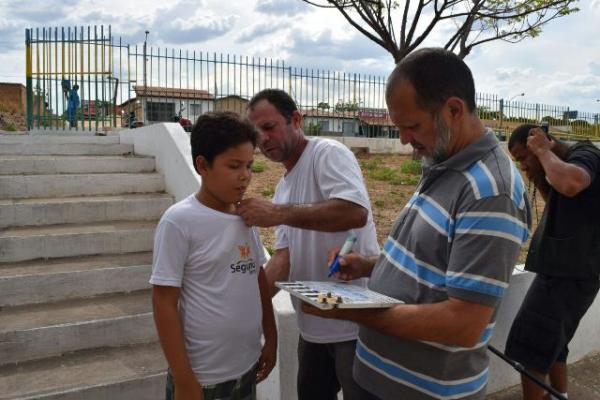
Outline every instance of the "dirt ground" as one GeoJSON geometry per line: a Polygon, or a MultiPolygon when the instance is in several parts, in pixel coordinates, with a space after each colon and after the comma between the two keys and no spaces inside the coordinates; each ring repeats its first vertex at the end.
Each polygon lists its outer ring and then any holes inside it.
{"type": "MultiPolygon", "coordinates": [[[[418,178],[418,174],[401,172],[403,165],[411,162],[411,157],[402,155],[357,155],[366,183],[371,202],[378,238],[378,242],[382,245],[389,232],[396,217],[413,194],[418,178]]],[[[285,169],[279,164],[271,162],[262,155],[257,153],[255,159],[255,163],[263,172],[255,172],[249,189],[246,196],[253,197],[271,198],[277,184],[285,169]]],[[[274,228],[263,228],[260,233],[266,248],[271,249],[275,241],[274,228]]],[[[543,199],[538,194],[537,199],[537,214],[540,218],[544,207],[543,199]]],[[[528,245],[521,250],[519,262],[524,262],[528,245]]],[[[532,211],[534,229],[537,224],[535,207],[532,211]]]]}

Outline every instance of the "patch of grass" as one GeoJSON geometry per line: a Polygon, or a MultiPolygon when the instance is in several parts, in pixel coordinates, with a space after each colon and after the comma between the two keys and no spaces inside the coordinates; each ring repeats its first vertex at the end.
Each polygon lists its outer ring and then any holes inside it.
{"type": "Polygon", "coordinates": [[[267,188],[261,192],[261,195],[265,197],[270,198],[274,195],[275,191],[275,189],[274,187],[271,187],[267,188]]]}
{"type": "Polygon", "coordinates": [[[401,169],[402,173],[406,174],[419,175],[422,173],[422,166],[420,161],[418,160],[406,160],[408,161],[404,161],[401,165],[401,169]]]}
{"type": "Polygon", "coordinates": [[[274,248],[271,246],[267,246],[269,245],[265,246],[266,250],[270,256],[272,256],[274,252],[274,248]]]}
{"type": "Polygon", "coordinates": [[[17,131],[17,129],[15,125],[11,124],[7,124],[5,127],[6,132],[7,131],[11,131],[12,132],[17,131]]]}
{"type": "Polygon", "coordinates": [[[375,170],[380,168],[383,162],[383,161],[382,157],[378,156],[376,156],[369,160],[363,161],[360,164],[362,169],[369,171],[375,170]]]}
{"type": "Polygon", "coordinates": [[[379,167],[381,168],[374,169],[369,171],[369,177],[376,180],[389,181],[390,181],[394,180],[397,176],[397,170],[393,168],[387,167],[379,167]]]}
{"type": "Polygon", "coordinates": [[[373,202],[373,203],[376,207],[380,208],[384,207],[385,203],[384,200],[378,199],[373,202]]]}
{"type": "Polygon", "coordinates": [[[420,176],[410,175],[400,175],[391,180],[390,183],[393,185],[409,185],[413,186],[417,185],[420,179],[420,176]]]}
{"type": "Polygon", "coordinates": [[[260,173],[265,171],[266,167],[266,163],[261,161],[256,161],[252,164],[251,171],[254,173],[260,173]]]}

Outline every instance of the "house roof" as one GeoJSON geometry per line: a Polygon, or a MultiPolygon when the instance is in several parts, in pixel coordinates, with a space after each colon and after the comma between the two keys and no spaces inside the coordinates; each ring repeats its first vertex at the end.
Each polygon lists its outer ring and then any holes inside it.
{"type": "Polygon", "coordinates": [[[308,117],[334,118],[356,119],[357,115],[357,112],[343,111],[338,111],[332,110],[332,111],[320,109],[309,109],[303,111],[303,116],[308,117]]]}
{"type": "Polygon", "coordinates": [[[393,127],[394,125],[389,116],[387,110],[383,109],[361,109],[357,111],[339,111],[331,110],[333,111],[318,109],[310,109],[304,111],[303,114],[306,117],[328,118],[357,119],[361,122],[370,125],[386,126],[393,127]]]}
{"type": "Polygon", "coordinates": [[[157,87],[149,86],[145,87],[135,85],[133,89],[138,97],[163,97],[183,99],[196,99],[213,100],[214,96],[205,90],[194,89],[176,88],[157,87]]]}

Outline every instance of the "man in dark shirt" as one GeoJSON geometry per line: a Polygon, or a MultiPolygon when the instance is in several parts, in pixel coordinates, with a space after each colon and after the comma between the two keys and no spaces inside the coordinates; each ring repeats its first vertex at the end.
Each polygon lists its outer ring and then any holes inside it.
{"type": "MultiPolygon", "coordinates": [[[[567,373],[566,362],[569,344],[581,319],[594,300],[600,285],[600,150],[590,142],[583,142],[570,146],[556,140],[534,125],[521,125],[512,134],[508,143],[509,151],[546,201],[544,212],[532,240],[524,268],[537,274],[516,317],[508,337],[506,349],[506,355],[522,364],[530,371],[544,380],[549,374],[551,386],[567,397],[567,373]]],[[[523,395],[525,400],[548,399],[546,392],[524,376],[522,380],[523,395]]]]}

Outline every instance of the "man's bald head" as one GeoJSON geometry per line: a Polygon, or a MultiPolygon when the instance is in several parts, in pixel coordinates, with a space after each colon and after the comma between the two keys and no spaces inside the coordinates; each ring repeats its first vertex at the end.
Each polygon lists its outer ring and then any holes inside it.
{"type": "Polygon", "coordinates": [[[386,90],[386,100],[389,105],[392,98],[400,83],[405,80],[409,82],[415,88],[417,105],[433,114],[437,112],[450,97],[458,97],[464,101],[469,112],[475,112],[475,90],[473,78],[470,70],[463,60],[452,52],[439,48],[425,48],[413,52],[397,64],[388,79],[386,90]]]}

